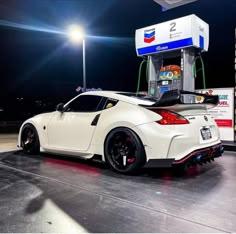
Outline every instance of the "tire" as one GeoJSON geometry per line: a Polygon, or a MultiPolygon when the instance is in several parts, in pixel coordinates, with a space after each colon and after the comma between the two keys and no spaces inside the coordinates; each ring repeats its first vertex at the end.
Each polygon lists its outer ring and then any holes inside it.
{"type": "Polygon", "coordinates": [[[36,128],[31,124],[27,124],[23,127],[21,135],[21,147],[22,147],[24,152],[28,154],[38,154],[40,151],[40,144],[38,134],[36,128]]]}
{"type": "Polygon", "coordinates": [[[106,162],[111,166],[114,171],[125,174],[137,174],[146,162],[146,157],[144,148],[142,143],[138,136],[131,130],[127,128],[116,128],[109,133],[106,139],[104,149],[106,162]]]}

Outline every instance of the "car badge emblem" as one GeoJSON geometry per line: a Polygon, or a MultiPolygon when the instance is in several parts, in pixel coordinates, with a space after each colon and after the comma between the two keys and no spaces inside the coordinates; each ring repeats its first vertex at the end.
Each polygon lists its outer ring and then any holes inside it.
{"type": "Polygon", "coordinates": [[[207,116],[204,116],[205,121],[209,121],[208,120],[207,116]]]}

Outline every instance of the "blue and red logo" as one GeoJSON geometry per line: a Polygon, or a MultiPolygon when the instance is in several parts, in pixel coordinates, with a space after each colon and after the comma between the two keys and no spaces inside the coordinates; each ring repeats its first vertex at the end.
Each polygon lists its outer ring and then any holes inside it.
{"type": "Polygon", "coordinates": [[[153,29],[145,30],[144,33],[144,42],[146,43],[150,43],[154,41],[155,39],[155,28],[153,29]]]}

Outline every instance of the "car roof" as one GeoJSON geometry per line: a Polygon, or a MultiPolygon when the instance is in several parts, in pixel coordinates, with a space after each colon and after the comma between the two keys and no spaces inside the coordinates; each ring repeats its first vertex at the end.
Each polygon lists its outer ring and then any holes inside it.
{"type": "Polygon", "coordinates": [[[114,91],[90,91],[80,94],[81,95],[94,95],[101,96],[109,98],[115,99],[132,104],[137,105],[141,105],[139,104],[146,105],[151,105],[155,103],[155,101],[146,100],[143,98],[138,97],[135,93],[114,91]]]}

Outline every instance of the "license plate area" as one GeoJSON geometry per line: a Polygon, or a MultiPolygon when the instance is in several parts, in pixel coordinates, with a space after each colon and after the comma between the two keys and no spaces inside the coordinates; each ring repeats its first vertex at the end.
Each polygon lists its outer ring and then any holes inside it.
{"type": "Polygon", "coordinates": [[[212,138],[211,130],[210,127],[204,127],[200,129],[201,135],[203,140],[207,140],[212,138]]]}

